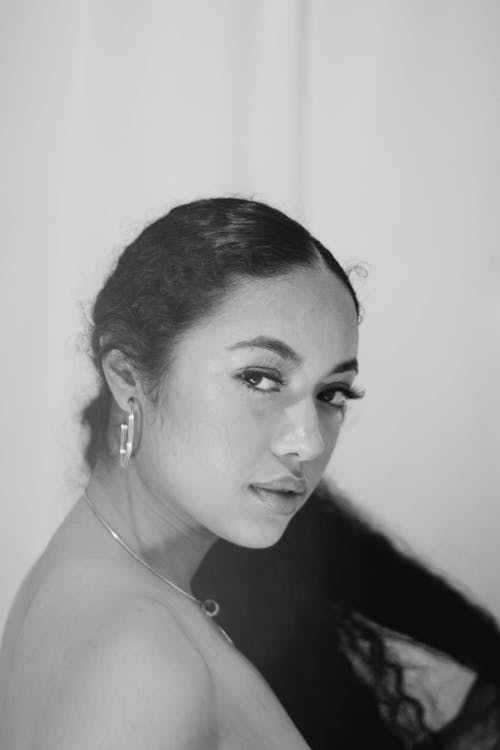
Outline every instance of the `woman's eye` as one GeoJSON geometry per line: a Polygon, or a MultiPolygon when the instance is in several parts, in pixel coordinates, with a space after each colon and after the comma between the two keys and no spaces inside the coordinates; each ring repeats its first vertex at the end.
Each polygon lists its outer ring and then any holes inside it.
{"type": "Polygon", "coordinates": [[[278,391],[282,382],[279,376],[254,370],[247,370],[239,374],[239,377],[243,384],[252,389],[257,391],[264,392],[278,391]]]}
{"type": "Polygon", "coordinates": [[[321,400],[333,406],[338,407],[345,407],[348,397],[348,395],[343,391],[335,388],[331,388],[322,392],[319,396],[321,400]]]}
{"type": "Polygon", "coordinates": [[[319,399],[334,407],[344,410],[347,408],[347,403],[349,400],[360,399],[364,397],[364,391],[352,386],[342,385],[344,386],[333,386],[323,391],[319,394],[319,399]]]}

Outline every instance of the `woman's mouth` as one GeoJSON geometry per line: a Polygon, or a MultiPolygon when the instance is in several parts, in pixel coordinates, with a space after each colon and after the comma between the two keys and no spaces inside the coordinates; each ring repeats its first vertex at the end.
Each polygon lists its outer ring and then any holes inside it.
{"type": "Polygon", "coordinates": [[[299,508],[303,498],[304,493],[298,493],[293,491],[273,490],[253,485],[249,485],[257,499],[261,503],[274,513],[287,516],[293,514],[299,508]]]}

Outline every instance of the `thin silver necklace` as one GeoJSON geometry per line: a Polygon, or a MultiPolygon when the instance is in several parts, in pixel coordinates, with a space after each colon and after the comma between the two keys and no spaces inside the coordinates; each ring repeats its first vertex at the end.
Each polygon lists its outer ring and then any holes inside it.
{"type": "MultiPolygon", "coordinates": [[[[112,528],[106,521],[97,509],[90,497],[86,489],[84,491],[84,497],[88,505],[96,517],[113,538],[138,562],[145,567],[152,573],[184,596],[197,604],[205,615],[211,619],[216,617],[220,610],[219,604],[213,599],[200,600],[188,593],[154,569],[151,565],[127,545],[124,541],[112,528]]],[[[233,641],[221,626],[215,623],[228,642],[233,645],[233,641]]]]}

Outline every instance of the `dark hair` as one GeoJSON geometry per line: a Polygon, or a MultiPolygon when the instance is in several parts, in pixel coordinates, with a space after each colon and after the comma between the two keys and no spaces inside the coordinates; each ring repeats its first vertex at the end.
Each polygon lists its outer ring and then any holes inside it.
{"type": "Polygon", "coordinates": [[[193,590],[200,599],[215,597],[222,607],[218,619],[238,647],[262,673],[313,750],[376,748],[490,748],[500,741],[500,631],[495,619],[422,563],[397,548],[388,537],[356,512],[349,501],[322,481],[273,547],[262,550],[245,549],[219,539],[204,559],[193,581],[193,590]],[[399,642],[417,646],[431,654],[450,659],[479,675],[472,697],[457,719],[440,731],[432,731],[426,720],[424,705],[406,689],[405,665],[390,646],[399,642]],[[448,738],[459,739],[462,744],[448,743],[448,738]]]}
{"type": "Polygon", "coordinates": [[[101,364],[103,356],[114,348],[120,350],[135,368],[152,398],[156,395],[159,383],[168,371],[178,341],[189,328],[208,316],[222,303],[241,280],[247,278],[267,278],[286,274],[298,268],[319,268],[323,264],[344,283],[352,297],[358,318],[360,309],[356,295],[346,273],[328,250],[302,226],[276,209],[255,201],[233,198],[213,198],[178,206],[150,225],[123,251],[115,267],[97,297],[92,311],[91,346],[93,360],[100,377],[100,391],[82,413],[82,423],[89,428],[89,439],[85,455],[90,468],[107,450],[107,431],[112,401],[110,392],[103,377],[101,364]]]}

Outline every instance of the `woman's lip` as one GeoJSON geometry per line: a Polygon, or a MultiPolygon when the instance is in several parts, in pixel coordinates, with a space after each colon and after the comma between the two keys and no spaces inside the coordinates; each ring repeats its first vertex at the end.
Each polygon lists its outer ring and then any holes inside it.
{"type": "Polygon", "coordinates": [[[308,488],[308,483],[305,477],[288,474],[284,476],[267,481],[261,481],[251,482],[252,486],[279,492],[294,492],[298,494],[302,494],[306,492],[308,488]]]}
{"type": "Polygon", "coordinates": [[[289,493],[282,491],[271,490],[250,484],[250,487],[260,502],[276,514],[288,516],[296,512],[300,505],[302,500],[303,494],[297,493],[289,493]]]}

